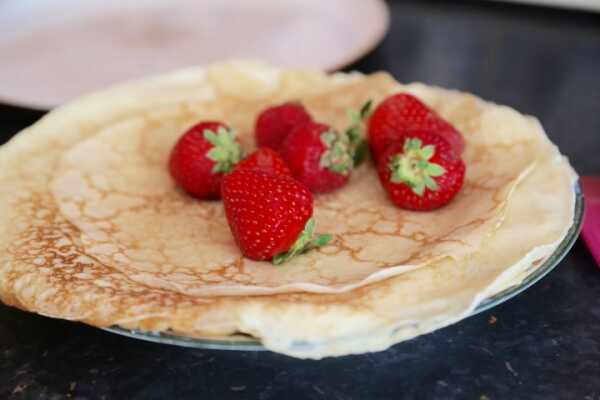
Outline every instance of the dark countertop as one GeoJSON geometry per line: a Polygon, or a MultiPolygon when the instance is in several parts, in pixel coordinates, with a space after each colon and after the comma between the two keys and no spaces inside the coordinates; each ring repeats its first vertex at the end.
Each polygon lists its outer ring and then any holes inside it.
{"type": "MultiPolygon", "coordinates": [[[[350,399],[438,398],[443,399],[600,399],[600,271],[580,241],[554,272],[524,293],[502,305],[447,328],[398,345],[385,352],[323,360],[319,362],[298,360],[267,352],[202,351],[149,343],[114,335],[82,324],[50,319],[0,306],[0,398],[22,399],[161,399],[165,398],[350,399]]],[[[416,80],[466,90],[539,117],[551,137],[581,174],[600,174],[600,15],[492,3],[491,2],[392,2],[392,27],[387,39],[369,56],[352,67],[368,72],[386,68],[404,82],[416,80]]],[[[0,139],[6,139],[39,117],[38,113],[0,105],[0,139]]]]}

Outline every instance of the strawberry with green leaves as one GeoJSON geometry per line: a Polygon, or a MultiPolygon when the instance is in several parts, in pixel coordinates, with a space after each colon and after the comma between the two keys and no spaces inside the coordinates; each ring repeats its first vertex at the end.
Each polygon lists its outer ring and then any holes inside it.
{"type": "Polygon", "coordinates": [[[339,133],[327,125],[311,121],[298,126],[287,136],[282,145],[280,150],[282,157],[286,162],[295,178],[307,186],[310,191],[320,193],[331,191],[340,187],[347,183],[354,165],[351,145],[348,135],[339,133]]]}
{"type": "Polygon", "coordinates": [[[365,120],[370,116],[372,101],[368,100],[358,112],[352,110],[348,112],[352,124],[342,133],[335,130],[328,125],[312,121],[297,125],[284,140],[279,150],[283,158],[288,165],[294,177],[304,184],[314,193],[322,193],[331,191],[339,188],[346,184],[353,169],[367,158],[368,152],[368,145],[365,138],[365,120]]]}
{"type": "Polygon", "coordinates": [[[456,155],[460,157],[465,145],[462,134],[416,97],[406,93],[400,93],[387,98],[377,106],[368,121],[368,128],[369,146],[374,159],[378,160],[380,156],[390,144],[403,140],[403,138],[409,131],[417,129],[430,131],[441,136],[448,141],[456,155]]]}
{"type": "Polygon", "coordinates": [[[314,235],[313,202],[312,194],[303,184],[288,176],[278,175],[259,169],[237,168],[223,179],[222,188],[223,203],[228,223],[235,240],[244,256],[254,260],[271,260],[276,264],[280,264],[300,253],[326,245],[331,239],[330,235],[314,235]]]}
{"type": "Polygon", "coordinates": [[[242,154],[240,146],[234,134],[225,124],[215,121],[204,121],[194,125],[185,132],[172,149],[169,161],[169,170],[172,177],[181,188],[193,196],[202,199],[218,199],[220,195],[221,180],[226,173],[232,170],[241,158],[242,154]]]}
{"type": "Polygon", "coordinates": [[[378,162],[378,172],[380,180],[393,203],[402,208],[419,211],[426,211],[439,208],[447,204],[457,195],[463,184],[465,173],[465,164],[455,153],[452,147],[445,138],[429,131],[415,130],[409,132],[399,141],[388,146],[386,150],[382,153],[378,162]]]}

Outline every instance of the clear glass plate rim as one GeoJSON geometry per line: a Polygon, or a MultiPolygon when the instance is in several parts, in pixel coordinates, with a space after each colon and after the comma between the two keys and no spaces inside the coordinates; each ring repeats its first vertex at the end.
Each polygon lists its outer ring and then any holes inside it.
{"type": "MultiPolygon", "coordinates": [[[[473,310],[469,317],[480,313],[496,306],[518,295],[533,285],[557,267],[575,243],[579,235],[583,222],[584,200],[580,185],[577,181],[574,187],[575,195],[574,220],[571,227],[557,248],[540,266],[536,268],[519,284],[508,288],[485,299],[473,310]]],[[[246,340],[202,339],[182,336],[161,332],[150,332],[125,329],[117,326],[101,328],[106,331],[133,338],[158,343],[206,349],[259,351],[266,350],[260,342],[250,339],[246,340]]]]}

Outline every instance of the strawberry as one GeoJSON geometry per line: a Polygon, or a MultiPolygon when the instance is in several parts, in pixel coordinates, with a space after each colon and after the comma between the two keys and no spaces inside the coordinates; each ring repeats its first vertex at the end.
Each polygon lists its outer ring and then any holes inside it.
{"type": "Polygon", "coordinates": [[[353,167],[353,162],[348,135],[338,133],[327,125],[311,121],[298,126],[285,139],[280,150],[282,156],[291,170],[293,176],[305,185],[313,192],[327,192],[340,187],[347,183],[353,167]]]}
{"type": "Polygon", "coordinates": [[[277,152],[267,147],[262,147],[255,151],[237,164],[236,169],[260,169],[275,174],[280,175],[291,176],[291,172],[285,162],[277,152]]]}
{"type": "Polygon", "coordinates": [[[400,141],[392,144],[382,154],[378,162],[378,171],[379,177],[391,200],[399,207],[412,210],[422,211],[431,210],[444,206],[454,198],[461,188],[464,180],[465,170],[465,165],[461,159],[456,156],[451,146],[446,139],[429,131],[416,130],[410,132],[400,141]]]}
{"type": "Polygon", "coordinates": [[[312,194],[305,186],[291,177],[272,174],[260,169],[236,169],[225,177],[222,184],[222,194],[224,207],[229,226],[234,237],[244,256],[256,260],[273,260],[274,264],[279,264],[298,254],[315,247],[324,246],[332,237],[328,235],[313,236],[314,227],[312,194]]]}
{"type": "Polygon", "coordinates": [[[224,123],[213,121],[205,121],[196,124],[187,130],[178,141],[172,150],[169,162],[169,170],[176,183],[187,192],[193,196],[202,199],[216,199],[220,197],[220,188],[223,175],[231,170],[241,157],[241,149],[232,131],[224,123]]]}
{"type": "Polygon", "coordinates": [[[310,116],[305,109],[300,103],[289,102],[277,106],[271,107],[263,111],[258,117],[255,124],[255,130],[256,142],[259,147],[269,147],[275,150],[278,150],[282,142],[293,129],[297,125],[302,124],[311,120],[310,116]]]}
{"type": "Polygon", "coordinates": [[[410,94],[400,93],[387,98],[375,109],[368,122],[368,131],[369,143],[372,155],[377,161],[388,145],[399,140],[411,129],[429,130],[444,137],[451,145],[456,155],[460,155],[464,148],[464,140],[461,134],[451,125],[418,99],[410,94]]]}

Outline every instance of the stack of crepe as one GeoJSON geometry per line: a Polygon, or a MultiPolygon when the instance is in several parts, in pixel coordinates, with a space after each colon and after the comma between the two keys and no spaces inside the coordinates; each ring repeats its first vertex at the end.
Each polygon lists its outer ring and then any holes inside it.
{"type": "Polygon", "coordinates": [[[0,289],[3,303],[48,316],[79,321],[99,327],[111,326],[192,337],[221,338],[244,334],[257,339],[268,349],[297,357],[314,358],[382,350],[396,343],[450,324],[468,316],[482,300],[519,281],[554,252],[574,220],[576,174],[547,137],[537,119],[468,94],[420,84],[401,85],[387,73],[327,75],[316,71],[280,69],[259,63],[235,62],[190,69],[105,90],[58,108],[0,148],[0,289]],[[467,175],[463,189],[450,205],[432,212],[412,212],[396,208],[386,197],[371,163],[364,163],[354,172],[348,185],[337,191],[315,197],[316,230],[333,234],[333,244],[297,257],[280,267],[243,258],[229,233],[221,202],[195,200],[176,188],[165,165],[173,144],[187,127],[202,119],[223,120],[235,129],[246,151],[254,149],[253,126],[257,114],[267,106],[291,100],[303,102],[315,119],[342,130],[348,126],[347,109],[357,109],[369,98],[376,103],[396,92],[409,92],[425,102],[465,134],[467,175]]]}

